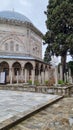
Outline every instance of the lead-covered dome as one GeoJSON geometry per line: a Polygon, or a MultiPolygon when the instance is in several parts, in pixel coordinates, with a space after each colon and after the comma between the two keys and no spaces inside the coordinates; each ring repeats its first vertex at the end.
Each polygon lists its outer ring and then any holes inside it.
{"type": "Polygon", "coordinates": [[[19,20],[17,21],[27,22],[31,23],[31,21],[25,16],[24,15],[14,11],[0,11],[0,18],[3,18],[11,20],[19,20]]]}

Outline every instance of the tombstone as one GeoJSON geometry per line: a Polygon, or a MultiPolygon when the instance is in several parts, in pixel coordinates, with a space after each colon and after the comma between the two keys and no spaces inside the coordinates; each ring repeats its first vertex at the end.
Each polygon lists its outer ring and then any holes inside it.
{"type": "Polygon", "coordinates": [[[71,69],[69,67],[69,76],[71,76],[71,69]]]}
{"type": "Polygon", "coordinates": [[[59,67],[55,66],[54,79],[55,77],[55,85],[59,84],[58,83],[58,68],[59,67]]]}
{"type": "Polygon", "coordinates": [[[72,78],[71,73],[71,69],[69,67],[69,75],[68,79],[69,83],[72,83],[72,78]]]}
{"type": "Polygon", "coordinates": [[[69,76],[67,71],[66,76],[67,83],[69,80],[69,76]]]}
{"type": "Polygon", "coordinates": [[[64,79],[63,78],[62,73],[62,65],[60,65],[60,80],[64,79]]]}
{"type": "Polygon", "coordinates": [[[59,84],[58,83],[58,59],[55,55],[52,57],[52,61],[51,62],[55,69],[54,74],[55,81],[55,85],[59,84]]]}

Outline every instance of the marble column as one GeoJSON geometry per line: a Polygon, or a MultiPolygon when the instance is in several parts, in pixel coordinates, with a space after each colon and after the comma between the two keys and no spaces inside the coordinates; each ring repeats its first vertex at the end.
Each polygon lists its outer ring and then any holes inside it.
{"type": "Polygon", "coordinates": [[[25,69],[25,83],[27,83],[27,69],[25,69]]]}
{"type": "Polygon", "coordinates": [[[33,68],[32,73],[32,85],[34,85],[35,75],[35,68],[33,68]]]}
{"type": "Polygon", "coordinates": [[[69,67],[69,83],[72,83],[72,78],[71,73],[71,69],[69,67]]]}
{"type": "Polygon", "coordinates": [[[42,71],[41,74],[41,79],[43,85],[44,83],[44,71],[42,71]]]}
{"type": "Polygon", "coordinates": [[[68,83],[69,76],[67,71],[67,81],[68,83]]]}
{"type": "Polygon", "coordinates": [[[19,81],[19,75],[17,70],[17,77],[16,75],[17,79],[17,85],[19,81]]]}
{"type": "Polygon", "coordinates": [[[12,68],[9,68],[9,74],[10,80],[10,84],[12,84],[12,68]]]}
{"type": "Polygon", "coordinates": [[[39,72],[38,79],[39,83],[41,83],[41,78],[40,74],[40,70],[39,68],[39,72]]]}
{"type": "Polygon", "coordinates": [[[45,81],[48,80],[49,80],[48,70],[46,70],[45,73],[45,81]]]}
{"type": "Polygon", "coordinates": [[[24,68],[22,66],[21,71],[21,80],[23,83],[24,79],[24,68]]]}

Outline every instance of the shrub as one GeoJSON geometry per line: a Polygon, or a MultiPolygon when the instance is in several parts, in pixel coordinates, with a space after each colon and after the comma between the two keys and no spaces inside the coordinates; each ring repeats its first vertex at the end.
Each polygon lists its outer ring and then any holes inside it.
{"type": "Polygon", "coordinates": [[[27,82],[31,85],[32,84],[32,80],[30,80],[27,82]]]}
{"type": "Polygon", "coordinates": [[[62,80],[58,80],[58,84],[64,84],[64,81],[62,80]]]}
{"type": "Polygon", "coordinates": [[[35,80],[34,83],[36,86],[40,85],[38,80],[35,80]]]}
{"type": "Polygon", "coordinates": [[[47,86],[49,81],[47,79],[45,82],[46,87],[47,86]]]}

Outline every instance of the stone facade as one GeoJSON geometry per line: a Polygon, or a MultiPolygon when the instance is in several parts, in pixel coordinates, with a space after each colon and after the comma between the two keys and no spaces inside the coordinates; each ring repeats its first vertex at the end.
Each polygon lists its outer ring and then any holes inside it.
{"type": "Polygon", "coordinates": [[[29,28],[29,30],[27,27],[17,26],[5,24],[0,24],[0,52],[6,53],[10,53],[15,54],[13,53],[19,54],[30,55],[34,57],[41,58],[42,58],[42,43],[41,45],[42,41],[42,38],[39,36],[29,28]]]}

